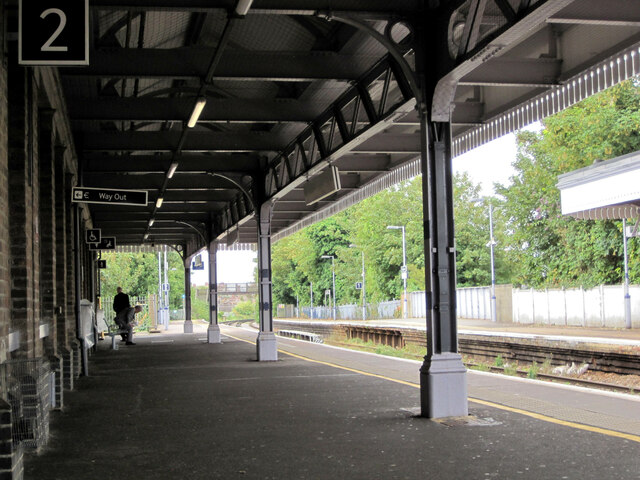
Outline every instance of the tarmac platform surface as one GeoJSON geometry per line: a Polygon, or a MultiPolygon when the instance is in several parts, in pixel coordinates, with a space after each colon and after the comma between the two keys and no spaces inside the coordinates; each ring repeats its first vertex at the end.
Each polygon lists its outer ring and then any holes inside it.
{"type": "Polygon", "coordinates": [[[278,337],[279,362],[256,362],[255,331],[223,326],[223,344],[206,344],[206,332],[199,325],[194,334],[167,333],[136,338],[136,345],[109,351],[110,342],[102,342],[90,359],[90,376],[79,379],[76,391],[65,393],[65,411],[52,414],[50,443],[39,455],[29,454],[25,460],[25,479],[213,479],[217,478],[270,479],[468,479],[640,479],[640,399],[635,396],[586,391],[582,389],[469,372],[470,418],[433,421],[419,417],[418,362],[374,355],[278,337]]]}

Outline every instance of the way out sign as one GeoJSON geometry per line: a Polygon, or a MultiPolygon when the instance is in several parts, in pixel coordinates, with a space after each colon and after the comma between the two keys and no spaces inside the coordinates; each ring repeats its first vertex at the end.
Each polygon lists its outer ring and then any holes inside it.
{"type": "Polygon", "coordinates": [[[81,203],[92,203],[101,204],[124,205],[147,206],[148,200],[148,192],[145,190],[130,190],[112,189],[88,187],[72,187],[72,202],[81,203]]]}
{"type": "Polygon", "coordinates": [[[23,65],[50,65],[54,66],[75,65],[89,65],[89,0],[66,0],[62,1],[46,0],[19,0],[19,63],[23,65]]]}

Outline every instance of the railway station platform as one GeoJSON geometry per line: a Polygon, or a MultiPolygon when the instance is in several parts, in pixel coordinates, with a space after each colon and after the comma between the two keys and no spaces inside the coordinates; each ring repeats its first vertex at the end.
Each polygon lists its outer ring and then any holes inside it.
{"type": "Polygon", "coordinates": [[[206,326],[196,325],[194,334],[168,333],[136,337],[136,345],[110,350],[109,342],[100,342],[98,351],[91,356],[90,376],[81,378],[76,390],[65,395],[65,410],[53,415],[49,447],[25,458],[25,479],[173,479],[181,477],[193,479],[235,478],[260,479],[487,479],[640,479],[640,398],[498,376],[480,372],[468,372],[470,416],[436,421],[419,418],[419,362],[380,356],[280,337],[278,362],[255,362],[255,330],[222,326],[222,344],[206,344],[206,326]]]}

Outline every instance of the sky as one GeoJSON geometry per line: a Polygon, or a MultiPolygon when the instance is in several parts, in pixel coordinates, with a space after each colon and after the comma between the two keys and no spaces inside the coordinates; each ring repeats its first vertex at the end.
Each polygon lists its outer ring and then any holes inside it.
{"type": "MultiPolygon", "coordinates": [[[[516,156],[516,143],[514,133],[499,138],[453,159],[453,172],[468,172],[471,179],[475,184],[481,184],[481,196],[491,196],[495,194],[493,186],[495,182],[506,184],[510,183],[510,178],[515,172],[511,165],[516,156]]],[[[256,264],[257,252],[239,251],[221,251],[217,253],[218,261],[218,283],[241,283],[254,281],[254,269],[256,264]]],[[[208,254],[204,251],[202,258],[205,265],[205,271],[192,271],[192,283],[203,285],[208,282],[208,254]]],[[[536,130],[540,129],[539,124],[535,124],[529,128],[536,130]]]]}

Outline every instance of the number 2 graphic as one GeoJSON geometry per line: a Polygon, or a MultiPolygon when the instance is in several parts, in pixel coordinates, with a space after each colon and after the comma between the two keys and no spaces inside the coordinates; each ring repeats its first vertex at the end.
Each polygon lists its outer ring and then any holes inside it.
{"type": "Polygon", "coordinates": [[[57,28],[54,32],[49,38],[42,46],[40,49],[41,51],[54,52],[64,52],[68,51],[68,46],[52,46],[52,44],[58,37],[62,32],[65,27],[67,21],[67,17],[65,13],[60,9],[56,8],[51,8],[42,12],[40,18],[45,19],[49,14],[56,14],[59,18],[59,24],[57,28]]]}

